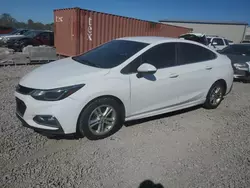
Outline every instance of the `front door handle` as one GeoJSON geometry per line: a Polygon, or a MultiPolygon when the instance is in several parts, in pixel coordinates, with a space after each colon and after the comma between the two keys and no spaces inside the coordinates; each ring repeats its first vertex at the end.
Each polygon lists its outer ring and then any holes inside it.
{"type": "Polygon", "coordinates": [[[207,70],[211,70],[213,68],[210,66],[206,66],[205,69],[207,70]]]}
{"type": "Polygon", "coordinates": [[[179,76],[178,74],[173,73],[172,75],[171,73],[169,77],[171,78],[175,78],[179,76]]]}

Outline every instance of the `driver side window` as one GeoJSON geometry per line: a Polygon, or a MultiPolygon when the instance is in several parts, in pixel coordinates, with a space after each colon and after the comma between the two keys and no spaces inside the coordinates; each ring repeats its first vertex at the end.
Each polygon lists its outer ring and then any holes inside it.
{"type": "Polygon", "coordinates": [[[139,66],[144,63],[148,63],[154,66],[158,69],[160,69],[175,66],[176,64],[176,43],[163,43],[165,44],[160,44],[151,48],[138,57],[123,69],[122,72],[123,73],[125,74],[136,73],[139,66]]]}

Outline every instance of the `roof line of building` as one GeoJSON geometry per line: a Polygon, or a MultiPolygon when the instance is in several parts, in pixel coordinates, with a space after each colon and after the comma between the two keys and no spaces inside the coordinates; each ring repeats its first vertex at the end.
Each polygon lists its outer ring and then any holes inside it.
{"type": "Polygon", "coordinates": [[[188,23],[203,24],[216,24],[231,25],[250,25],[246,22],[238,22],[230,21],[226,22],[216,21],[204,21],[188,20],[174,20],[162,19],[164,20],[159,20],[159,22],[163,22],[168,23],[168,22],[177,23],[188,23]]]}

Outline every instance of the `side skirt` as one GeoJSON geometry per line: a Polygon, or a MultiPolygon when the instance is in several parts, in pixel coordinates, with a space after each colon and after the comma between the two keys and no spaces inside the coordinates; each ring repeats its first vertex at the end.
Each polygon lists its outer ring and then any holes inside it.
{"type": "Polygon", "coordinates": [[[171,107],[158,110],[153,111],[140,114],[132,116],[130,116],[125,118],[125,121],[129,121],[139,119],[145,118],[158,115],[166,113],[175,111],[188,108],[191,107],[202,104],[204,103],[206,99],[202,99],[202,100],[197,101],[184,104],[176,106],[171,107]]]}

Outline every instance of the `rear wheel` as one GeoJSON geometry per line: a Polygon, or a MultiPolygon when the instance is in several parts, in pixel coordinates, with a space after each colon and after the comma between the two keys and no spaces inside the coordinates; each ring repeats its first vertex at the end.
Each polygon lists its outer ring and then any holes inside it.
{"type": "Polygon", "coordinates": [[[223,99],[225,93],[225,89],[226,89],[223,83],[221,82],[215,82],[210,89],[207,95],[206,100],[204,104],[204,108],[209,109],[214,109],[218,107],[223,99]]]}
{"type": "Polygon", "coordinates": [[[93,140],[102,139],[107,137],[111,135],[120,129],[122,125],[123,121],[123,110],[121,106],[115,99],[109,98],[101,98],[95,100],[88,105],[87,106],[82,112],[80,115],[78,122],[77,128],[77,132],[82,136],[86,136],[88,139],[93,140]]]}

